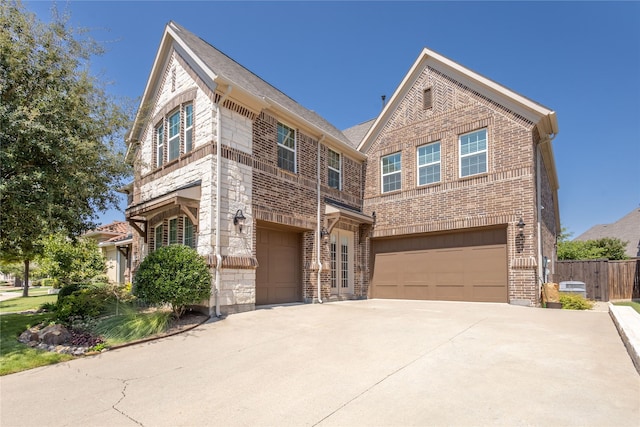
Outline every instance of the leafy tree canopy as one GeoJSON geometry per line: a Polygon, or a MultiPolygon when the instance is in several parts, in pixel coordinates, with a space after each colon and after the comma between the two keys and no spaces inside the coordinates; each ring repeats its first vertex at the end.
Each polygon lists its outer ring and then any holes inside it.
{"type": "Polygon", "coordinates": [[[625,252],[625,248],[627,243],[617,238],[604,238],[582,241],[569,240],[572,234],[563,228],[558,240],[558,247],[557,256],[559,260],[576,260],[599,259],[620,260],[627,259],[625,252]]]}
{"type": "Polygon", "coordinates": [[[95,241],[85,238],[81,238],[74,241],[61,234],[58,234],[45,237],[43,256],[38,259],[38,263],[41,268],[41,272],[46,275],[56,279],[62,284],[72,284],[85,283],[93,279],[104,275],[106,271],[106,263],[95,241]]]}
{"type": "MultiPolygon", "coordinates": [[[[68,17],[60,16],[54,11],[51,23],[40,22],[17,1],[2,1],[0,5],[0,190],[0,257],[4,260],[21,260],[25,266],[25,279],[28,283],[28,262],[43,251],[42,237],[58,232],[73,236],[96,226],[97,213],[117,204],[116,189],[122,185],[129,172],[123,160],[123,132],[129,120],[125,110],[106,94],[103,84],[90,74],[89,59],[103,52],[101,47],[89,38],[86,31],[73,28],[68,24],[68,17]]],[[[25,286],[25,297],[29,289],[25,286]]]]}

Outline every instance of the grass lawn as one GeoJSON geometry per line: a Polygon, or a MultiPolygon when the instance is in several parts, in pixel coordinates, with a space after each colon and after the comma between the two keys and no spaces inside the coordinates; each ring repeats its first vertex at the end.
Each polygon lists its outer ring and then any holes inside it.
{"type": "MultiPolygon", "coordinates": [[[[0,375],[5,375],[41,366],[43,366],[73,359],[71,355],[66,355],[34,349],[27,346],[17,341],[18,336],[29,326],[33,326],[42,322],[50,320],[53,315],[49,313],[43,314],[5,314],[0,317],[0,375]]],[[[28,297],[34,299],[39,297],[28,297]]]]}
{"type": "Polygon", "coordinates": [[[623,301],[614,303],[614,305],[623,306],[629,306],[633,308],[640,314],[640,301],[638,300],[635,300],[631,301],[623,301]]]}
{"type": "Polygon", "coordinates": [[[37,309],[44,303],[56,303],[58,295],[41,295],[39,296],[19,297],[0,302],[0,313],[5,313],[20,312],[28,310],[37,309]]]}

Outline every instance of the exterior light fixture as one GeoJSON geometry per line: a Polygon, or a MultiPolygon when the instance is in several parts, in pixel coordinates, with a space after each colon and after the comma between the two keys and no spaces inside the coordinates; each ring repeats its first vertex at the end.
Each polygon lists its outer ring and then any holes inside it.
{"type": "Polygon", "coordinates": [[[375,211],[373,211],[372,215],[373,221],[372,226],[375,226],[376,224],[377,216],[375,211]]]}
{"type": "Polygon", "coordinates": [[[519,233],[522,237],[524,234],[524,228],[526,224],[524,222],[521,216],[517,224],[517,226],[519,229],[519,233]]]}
{"type": "Polygon", "coordinates": [[[322,227],[320,235],[321,237],[322,242],[326,244],[329,240],[330,234],[326,228],[324,227],[322,227]]]}
{"type": "Polygon", "coordinates": [[[238,226],[240,234],[242,232],[244,224],[244,223],[246,219],[241,209],[238,209],[233,219],[234,226],[238,226]]]}

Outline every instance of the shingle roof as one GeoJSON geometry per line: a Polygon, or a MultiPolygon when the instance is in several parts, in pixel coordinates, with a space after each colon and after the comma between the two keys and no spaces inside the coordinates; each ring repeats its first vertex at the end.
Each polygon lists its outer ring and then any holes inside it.
{"type": "Polygon", "coordinates": [[[130,227],[128,223],[123,221],[114,221],[114,222],[104,225],[98,227],[95,231],[105,233],[111,233],[126,234],[130,231],[129,229],[130,227]]]}
{"type": "Polygon", "coordinates": [[[354,148],[357,148],[363,139],[364,137],[375,121],[375,118],[368,121],[359,124],[347,129],[343,130],[342,132],[349,140],[354,148]]]}
{"type": "Polygon", "coordinates": [[[172,21],[168,24],[175,29],[181,38],[187,45],[215,74],[235,83],[253,95],[260,98],[266,97],[312,124],[335,139],[351,146],[350,141],[341,131],[315,112],[307,109],[285,94],[220,51],[204,40],[172,21]]]}
{"type": "Polygon", "coordinates": [[[617,238],[628,242],[626,249],[627,256],[632,257],[640,257],[640,208],[636,208],[614,223],[608,224],[599,224],[592,227],[574,239],[579,241],[592,240],[606,237],[617,238]]]}

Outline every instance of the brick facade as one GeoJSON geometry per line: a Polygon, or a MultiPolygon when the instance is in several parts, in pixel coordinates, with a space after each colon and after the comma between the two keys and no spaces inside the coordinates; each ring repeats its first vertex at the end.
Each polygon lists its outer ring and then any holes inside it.
{"type": "MultiPolygon", "coordinates": [[[[257,232],[260,227],[283,229],[298,234],[301,246],[300,285],[302,301],[317,301],[319,284],[322,299],[365,298],[369,295],[371,239],[500,226],[506,229],[509,301],[536,305],[539,269],[537,261],[540,255],[555,259],[555,245],[557,203],[551,176],[537,146],[547,141],[540,137],[535,122],[433,66],[424,66],[390,111],[374,137],[359,152],[335,135],[330,125],[321,130],[308,112],[294,118],[290,108],[273,107],[262,94],[252,98],[239,88],[209,83],[190,67],[183,53],[168,48],[163,68],[154,74],[156,93],[146,94],[131,139],[135,177],[131,204],[127,211],[128,220],[139,229],[133,244],[133,270],[154,246],[153,226],[164,223],[165,245],[168,219],[178,217],[181,237],[185,214],[195,215],[196,247],[210,261],[213,283],[219,268],[219,289],[206,304],[210,310],[218,303],[224,314],[254,309],[256,304],[257,232]],[[184,110],[186,105],[193,105],[193,149],[187,153],[182,141],[178,158],[158,166],[156,127],[165,122],[169,114],[184,110]],[[466,178],[459,178],[459,135],[480,129],[488,131],[487,172],[466,178]],[[328,242],[319,242],[318,219],[322,228],[349,240],[348,255],[339,260],[350,275],[350,288],[342,295],[331,288],[331,254],[328,242]],[[441,180],[435,184],[419,186],[417,180],[417,147],[437,141],[441,144],[441,180]],[[402,154],[401,190],[381,194],[381,157],[393,153],[402,154]],[[278,167],[278,122],[295,130],[296,152],[295,173],[278,167]],[[341,154],[340,189],[328,186],[329,149],[341,154]],[[233,223],[233,215],[241,209],[247,221],[242,233],[233,223]],[[181,191],[186,184],[198,187],[198,195],[184,201],[181,191]],[[214,256],[217,232],[221,241],[219,267],[214,256]],[[516,224],[521,217],[527,225],[521,237],[516,224]],[[218,163],[221,167],[220,195],[216,184],[218,163]],[[538,198],[545,209],[538,209],[538,198]]],[[[185,138],[183,117],[180,138],[185,138]]],[[[268,93],[274,88],[263,86],[268,93]]]]}

